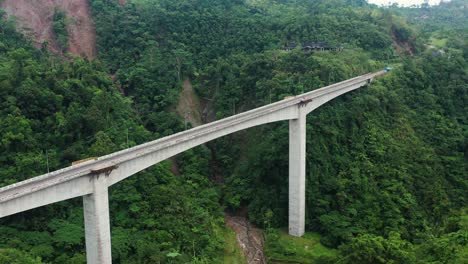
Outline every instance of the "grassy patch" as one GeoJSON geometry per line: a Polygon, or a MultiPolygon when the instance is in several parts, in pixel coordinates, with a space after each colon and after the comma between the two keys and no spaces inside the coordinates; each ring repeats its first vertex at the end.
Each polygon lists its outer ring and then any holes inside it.
{"type": "Polygon", "coordinates": [[[307,233],[302,237],[296,237],[290,236],[285,230],[273,230],[266,233],[266,241],[265,254],[268,259],[268,263],[291,263],[314,264],[328,262],[332,262],[338,251],[327,248],[320,243],[320,235],[316,233],[307,233]]]}
{"type": "Polygon", "coordinates": [[[432,36],[430,39],[430,44],[434,46],[439,48],[443,48],[446,47],[448,38],[439,38],[432,36]]]}
{"type": "Polygon", "coordinates": [[[225,244],[224,249],[224,264],[246,264],[246,260],[237,242],[235,232],[230,229],[226,227],[224,231],[225,244]]]}

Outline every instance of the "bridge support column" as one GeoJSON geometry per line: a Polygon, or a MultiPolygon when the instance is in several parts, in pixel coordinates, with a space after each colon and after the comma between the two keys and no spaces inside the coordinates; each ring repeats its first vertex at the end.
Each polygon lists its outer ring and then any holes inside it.
{"type": "Polygon", "coordinates": [[[293,236],[302,236],[305,231],[305,176],[306,136],[306,113],[299,107],[299,114],[298,118],[289,120],[289,234],[293,236]]]}
{"type": "Polygon", "coordinates": [[[91,194],[83,196],[84,217],[85,227],[86,252],[87,260],[87,264],[112,264],[111,251],[110,224],[109,212],[107,178],[103,175],[92,176],[91,182],[93,180],[94,192],[91,194]]]}

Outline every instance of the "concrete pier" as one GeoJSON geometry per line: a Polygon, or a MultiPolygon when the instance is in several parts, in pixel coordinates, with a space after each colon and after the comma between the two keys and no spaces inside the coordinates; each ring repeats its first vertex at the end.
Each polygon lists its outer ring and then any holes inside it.
{"type": "Polygon", "coordinates": [[[112,264],[111,251],[110,222],[109,213],[107,177],[104,175],[93,175],[90,180],[93,184],[94,188],[94,193],[83,196],[84,217],[85,227],[86,253],[88,264],[112,264]]]}
{"type": "Polygon", "coordinates": [[[299,111],[298,118],[289,120],[289,234],[293,236],[302,236],[305,231],[305,173],[306,165],[305,167],[306,147],[306,116],[305,112],[299,105],[299,111]]]}

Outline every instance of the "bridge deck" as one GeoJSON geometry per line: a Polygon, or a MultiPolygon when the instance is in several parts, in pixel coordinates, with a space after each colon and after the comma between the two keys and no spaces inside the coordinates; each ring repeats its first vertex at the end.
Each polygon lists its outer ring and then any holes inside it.
{"type": "Polygon", "coordinates": [[[299,95],[238,114],[210,123],[206,124],[169,136],[152,141],[130,148],[123,150],[72,166],[7,186],[0,189],[0,217],[3,217],[1,210],[2,203],[69,181],[81,177],[92,174],[109,167],[116,168],[122,163],[139,157],[154,152],[200,137],[208,133],[225,129],[258,117],[265,115],[296,105],[312,101],[316,98],[335,92],[366,81],[368,82],[377,77],[385,74],[385,70],[380,72],[371,73],[360,76],[299,95]]]}

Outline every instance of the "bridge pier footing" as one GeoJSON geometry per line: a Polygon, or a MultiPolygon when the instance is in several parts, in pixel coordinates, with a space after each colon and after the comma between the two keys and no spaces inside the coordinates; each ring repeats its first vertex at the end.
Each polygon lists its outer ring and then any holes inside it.
{"type": "Polygon", "coordinates": [[[110,223],[109,212],[107,178],[103,175],[99,176],[97,175],[92,177],[91,181],[93,181],[94,188],[94,192],[91,194],[83,196],[85,230],[86,250],[87,264],[112,264],[111,251],[110,223]]]}
{"type": "Polygon", "coordinates": [[[305,231],[305,173],[306,165],[305,167],[306,147],[306,113],[299,108],[299,114],[298,118],[289,120],[289,234],[293,236],[302,236],[305,231]]]}

